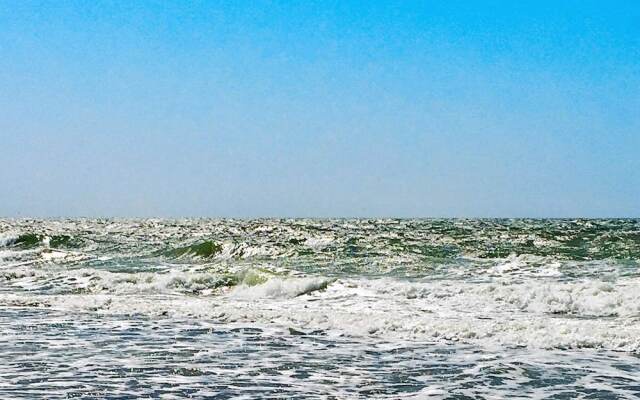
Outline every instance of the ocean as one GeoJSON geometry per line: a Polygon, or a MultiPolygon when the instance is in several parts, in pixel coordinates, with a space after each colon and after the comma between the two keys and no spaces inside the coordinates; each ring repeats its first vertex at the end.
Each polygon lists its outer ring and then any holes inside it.
{"type": "Polygon", "coordinates": [[[214,219],[0,219],[0,399],[72,398],[355,399],[383,398],[388,399],[613,399],[640,398],[640,219],[258,219],[254,220],[214,219]]]}

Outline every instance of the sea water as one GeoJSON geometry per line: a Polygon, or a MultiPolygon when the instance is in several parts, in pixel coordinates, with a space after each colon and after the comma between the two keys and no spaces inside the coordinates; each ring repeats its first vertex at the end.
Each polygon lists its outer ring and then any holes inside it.
{"type": "Polygon", "coordinates": [[[302,398],[566,399],[570,398],[611,399],[640,397],[640,220],[335,219],[184,220],[136,219],[0,220],[0,399],[67,398],[302,398]]]}

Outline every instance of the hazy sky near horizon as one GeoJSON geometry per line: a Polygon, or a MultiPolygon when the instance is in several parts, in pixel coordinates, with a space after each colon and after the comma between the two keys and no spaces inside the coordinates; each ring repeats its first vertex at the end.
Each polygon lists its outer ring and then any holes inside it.
{"type": "Polygon", "coordinates": [[[304,1],[298,2],[216,1],[0,1],[0,216],[196,216],[229,217],[284,216],[506,216],[555,217],[640,216],[640,2],[634,1],[438,1],[304,1]]]}

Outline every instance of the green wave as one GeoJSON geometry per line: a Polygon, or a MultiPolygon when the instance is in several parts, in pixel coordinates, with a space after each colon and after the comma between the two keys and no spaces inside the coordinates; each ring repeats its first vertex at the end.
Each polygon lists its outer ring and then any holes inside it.
{"type": "Polygon", "coordinates": [[[80,241],[73,237],[68,235],[54,235],[50,236],[42,234],[30,233],[26,233],[18,236],[15,240],[10,243],[10,245],[17,246],[27,249],[37,247],[46,243],[48,238],[48,246],[52,248],[71,248],[80,246],[80,241]]]}
{"type": "Polygon", "coordinates": [[[204,258],[211,258],[218,254],[222,251],[222,245],[216,243],[212,241],[207,241],[199,243],[174,249],[167,252],[166,255],[178,258],[188,256],[204,258]]]}

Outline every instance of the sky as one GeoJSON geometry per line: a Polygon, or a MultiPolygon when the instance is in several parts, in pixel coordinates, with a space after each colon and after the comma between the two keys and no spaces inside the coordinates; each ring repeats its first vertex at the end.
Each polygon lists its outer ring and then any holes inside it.
{"type": "Polygon", "coordinates": [[[622,1],[58,1],[0,0],[0,216],[16,217],[640,217],[640,1],[622,1]]]}

